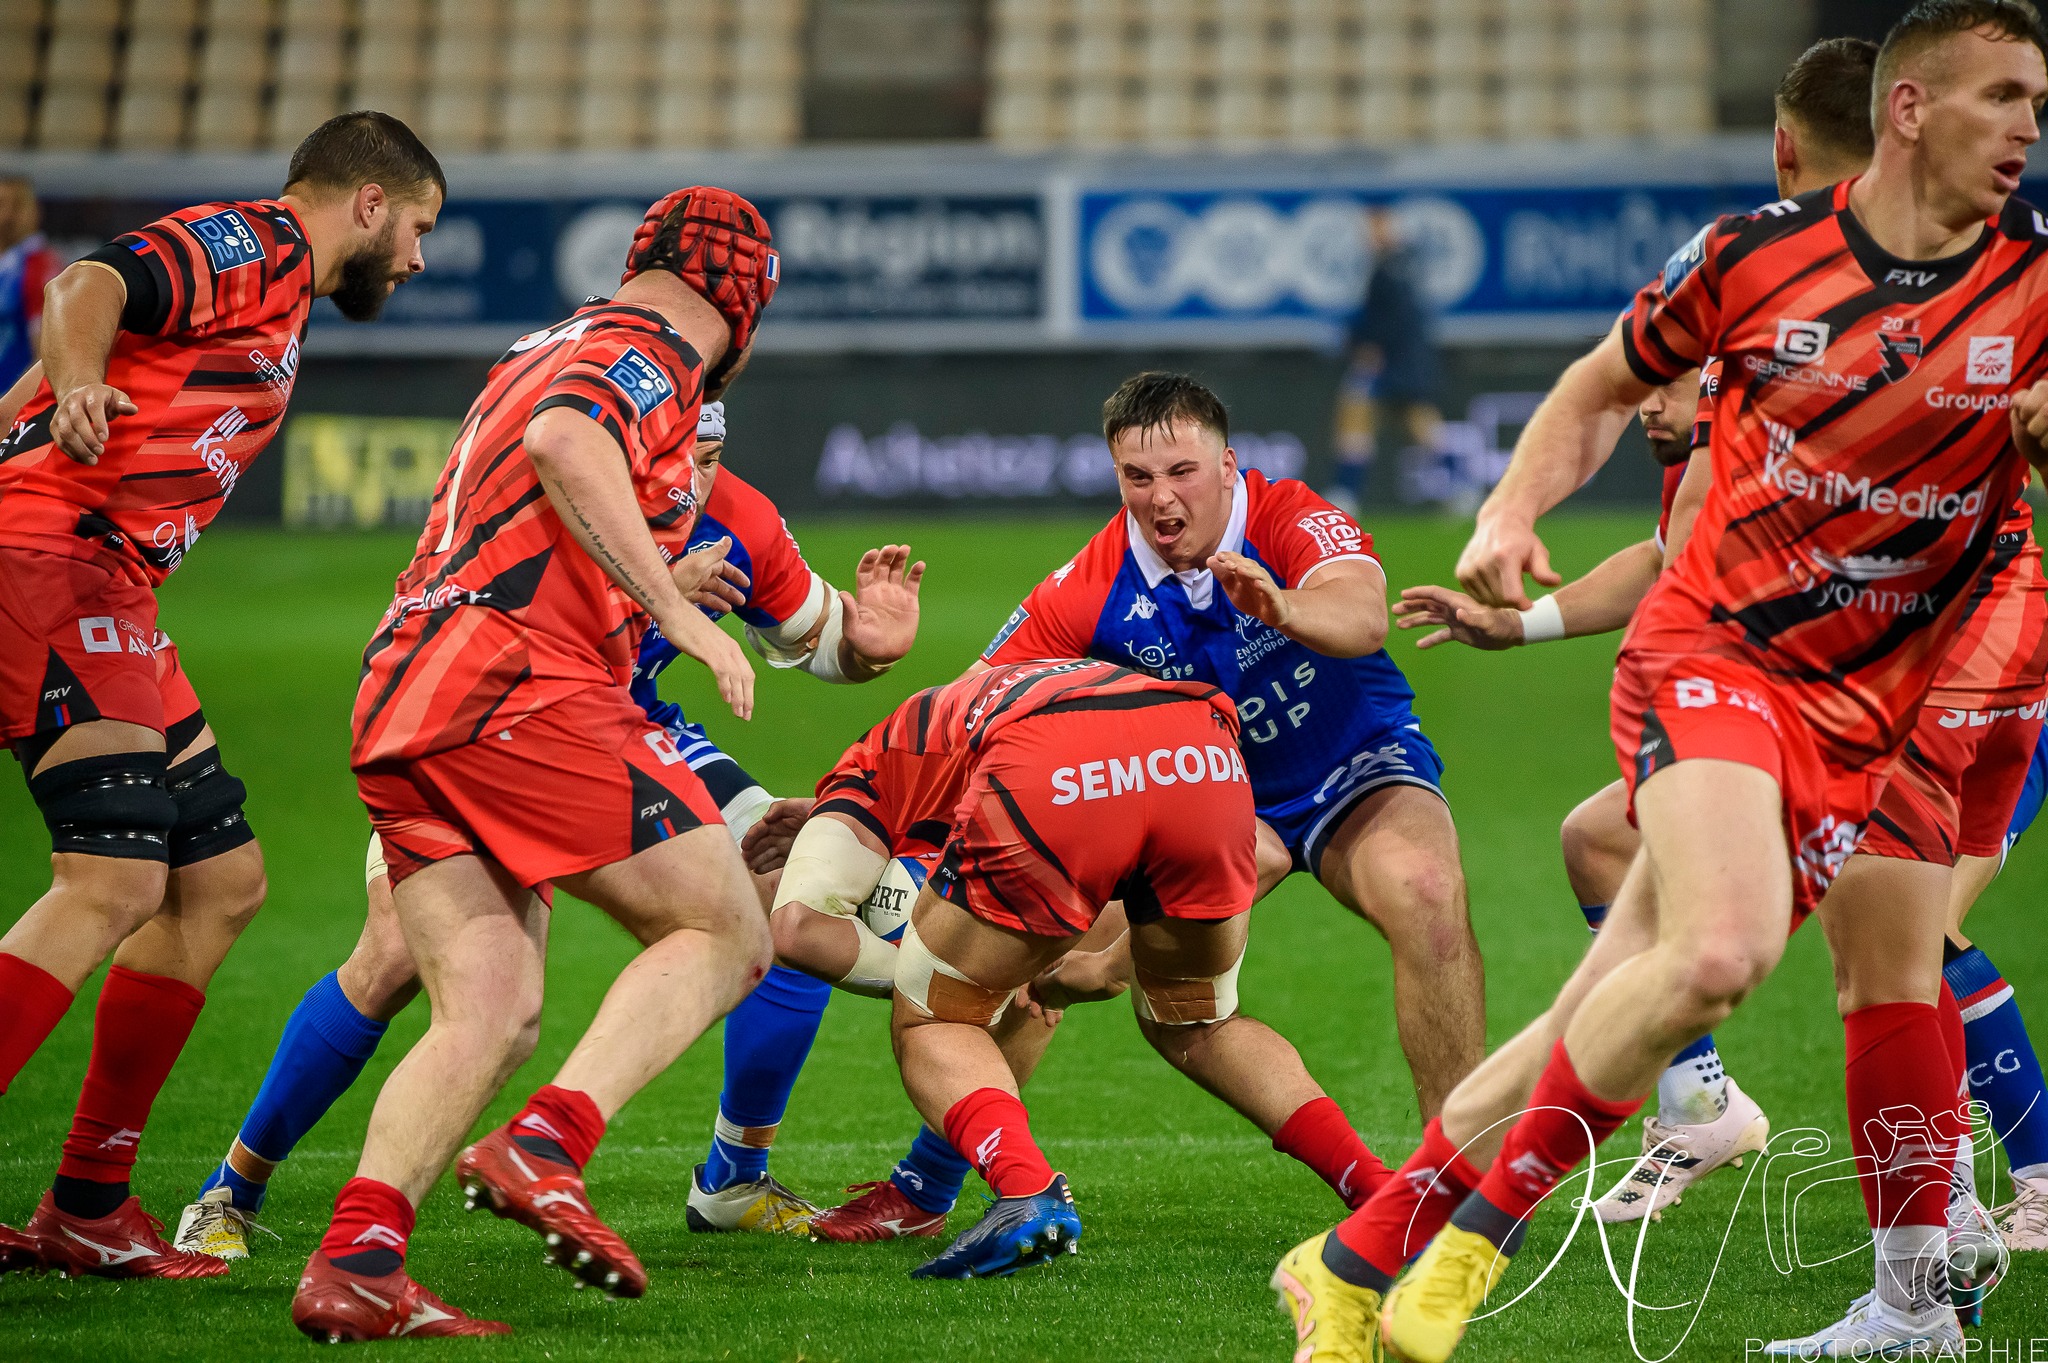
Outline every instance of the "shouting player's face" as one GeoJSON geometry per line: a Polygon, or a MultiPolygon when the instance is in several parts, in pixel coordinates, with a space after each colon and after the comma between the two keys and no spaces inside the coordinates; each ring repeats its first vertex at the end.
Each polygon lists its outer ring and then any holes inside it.
{"type": "Polygon", "coordinates": [[[1660,465],[1669,466],[1683,462],[1689,457],[1691,436],[1698,400],[1698,371],[1693,369],[1672,384],[1655,389],[1639,406],[1638,413],[1653,456],[1660,465]]]}
{"type": "Polygon", "coordinates": [[[1219,547],[1228,524],[1237,469],[1234,451],[1227,448],[1220,433],[1194,423],[1178,422],[1166,427],[1123,431],[1111,447],[1123,502],[1153,549],[1176,572],[1202,567],[1219,547]]]}
{"type": "Polygon", "coordinates": [[[2018,188],[2029,148],[2040,138],[2037,113],[2048,93],[2048,69],[2040,49],[2028,42],[1994,39],[1982,30],[1954,36],[1924,58],[1926,101],[1919,120],[1921,159],[1940,196],[1980,219],[1995,216],[2018,188]]]}
{"type": "Polygon", "coordinates": [[[441,203],[437,194],[429,202],[415,203],[397,200],[387,201],[382,227],[342,260],[340,281],[331,297],[337,309],[349,320],[374,321],[397,285],[425,268],[420,239],[433,229],[441,203]]]}

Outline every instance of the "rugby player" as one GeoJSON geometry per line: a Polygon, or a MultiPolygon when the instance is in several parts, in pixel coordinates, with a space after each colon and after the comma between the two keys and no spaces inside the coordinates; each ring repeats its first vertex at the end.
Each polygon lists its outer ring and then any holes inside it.
{"type": "MultiPolygon", "coordinates": [[[[1653,284],[1602,346],[1568,370],[1530,425],[1461,562],[1461,581],[1486,604],[1526,606],[1522,571],[1542,559],[1533,524],[1608,457],[1616,414],[1708,352],[1722,356],[1725,398],[1715,424],[1712,488],[1686,551],[1652,591],[1623,646],[1614,697],[1614,731],[1645,845],[1602,932],[1556,1005],[1463,1084],[1409,1166],[1416,1197],[1380,1193],[1340,1229],[1298,1247],[1275,1272],[1309,1356],[1363,1357],[1371,1329],[1398,1358],[1444,1360],[1513,1252],[1532,1208],[1634,1110],[1674,1051],[1712,1028],[1776,965],[1786,932],[1814,906],[1851,853],[1993,555],[2002,518],[2042,455],[2039,311],[2043,253],[2032,209],[2011,199],[2048,85],[2032,8],[1998,0],[1936,0],[1913,9],[1891,32],[1877,62],[1877,156],[1861,179],[1721,222],[1706,239],[1699,267],[1667,295],[1653,284]],[[1383,1303],[1412,1229],[1428,1246],[1383,1303]],[[1884,335],[1924,337],[1917,364],[1897,364],[1884,335]]],[[[1955,1100],[1938,1011],[1940,944],[1910,903],[1835,925],[1837,961],[1869,960],[1868,942],[1888,940],[1896,979],[1924,970],[1907,999],[1851,1012],[1852,1112],[1910,1105],[1928,1116],[1924,1160],[1874,1159],[1887,1214],[1918,1241],[1930,1202],[1938,1231],[1955,1142],[1940,1127],[1955,1100]]],[[[1960,1342],[1939,1254],[1928,1264],[1924,1240],[1904,1273],[1879,1236],[1879,1291],[1808,1349],[1826,1353],[1960,1342]]]]}
{"type": "MultiPolygon", "coordinates": [[[[698,420],[693,495],[701,509],[689,534],[687,553],[715,558],[719,568],[691,598],[711,620],[733,611],[747,624],[749,641],[771,665],[801,667],[826,680],[864,681],[886,672],[914,640],[923,564],[907,565],[908,549],[890,544],[861,558],[849,600],[811,569],[771,501],[722,464],[726,432],[724,405],[705,403],[698,420]]],[[[388,875],[378,840],[373,836],[366,868],[368,910],[362,934],[346,963],[311,986],[288,1020],[264,1080],[227,1155],[180,1218],[175,1244],[231,1260],[244,1257],[273,1172],[362,1071],[392,1019],[417,995],[420,977],[393,912],[388,875]]],[[[656,628],[643,633],[631,692],[709,791],[734,837],[744,834],[771,800],[764,788],[656,689],[656,678],[678,654],[656,628]]],[[[800,1222],[809,1207],[764,1174],[729,1191],[707,1211],[732,1223],[800,1222]]],[[[747,1025],[764,990],[776,1004],[791,993],[807,1002],[814,980],[783,968],[771,975],[727,1021],[726,1064],[743,1072],[747,1045],[764,1031],[785,1037],[790,1029],[747,1025]]],[[[822,1003],[810,1013],[805,1049],[822,1013],[822,1003]]]]}
{"type": "Polygon", "coordinates": [[[751,716],[753,675],[741,646],[687,600],[702,559],[683,557],[684,581],[671,574],[697,513],[691,456],[702,400],[716,400],[743,368],[780,271],[765,221],[750,203],[726,191],[695,185],[655,202],[634,235],[619,292],[528,338],[496,365],[458,434],[413,559],[366,651],[350,758],[384,853],[397,918],[431,1004],[432,1023],[381,1090],[357,1171],[337,1195],[334,1218],[300,1281],[291,1316],[302,1332],[327,1340],[506,1333],[447,1306],[406,1275],[404,1257],[418,1206],[488,1102],[533,1048],[541,1003],[547,898],[556,883],[608,913],[641,942],[565,1065],[510,1121],[462,1152],[455,1173],[470,1202],[537,1230],[549,1260],[616,1295],[640,1296],[647,1276],[629,1246],[593,1212],[580,1175],[616,1111],[757,983],[770,964],[770,943],[754,887],[703,783],[629,693],[643,611],[674,645],[706,665],[735,715],[751,716]]]}
{"type": "MultiPolygon", "coordinates": [[[[1405,588],[1393,611],[1401,629],[1432,628],[1418,644],[1426,649],[1452,640],[1488,650],[1623,629],[1666,565],[1681,552],[1712,474],[1707,459],[1720,364],[1711,358],[1697,371],[1651,393],[1637,409],[1653,455],[1664,468],[1661,514],[1654,536],[1613,555],[1587,575],[1536,601],[1528,611],[1482,606],[1465,594],[1433,585],[1405,588]]],[[[1699,1179],[1766,1146],[1770,1124],[1759,1106],[1728,1076],[1711,1032],[1680,1052],[1659,1078],[1657,1112],[1643,1120],[1642,1155],[1596,1204],[1601,1220],[1614,1223],[1659,1215],[1699,1179]]],[[[1870,94],[1876,44],[1840,37],[1816,42],[1791,65],[1776,92],[1775,162],[1778,193],[1789,199],[1862,173],[1871,156],[1870,94]]],[[[1577,806],[1562,824],[1561,839],[1567,875],[1589,928],[1597,931],[1641,843],[1628,817],[1626,783],[1616,780],[1577,806]]],[[[1704,232],[1671,258],[1662,276],[1668,292],[1696,265],[1704,232]]]]}
{"type": "Polygon", "coordinates": [[[51,832],[53,885],[0,939],[0,1091],[51,1032],[92,970],[114,953],[98,1002],[91,1058],[55,1182],[22,1233],[0,1228],[0,1269],[32,1266],[121,1277],[210,1277],[225,1265],[171,1249],[128,1187],[151,1106],[196,1023],[212,973],[265,898],[263,856],[243,815],[244,785],[229,773],[172,642],[157,628],[157,594],[278,429],[291,394],[313,300],[329,296],[347,318],[372,319],[396,285],[423,268],[419,239],[432,228],[446,192],[441,167],[405,125],[383,113],[355,112],[326,121],[297,147],[277,199],[198,204],[119,237],[62,272],[48,287],[40,366],[7,399],[33,384],[0,445],[0,741],[9,744],[51,832]]]}
{"type": "MultiPolygon", "coordinates": [[[[822,780],[785,857],[771,921],[779,959],[851,993],[893,999],[903,950],[871,927],[861,914],[894,857],[939,862],[964,813],[978,730],[951,722],[954,711],[991,692],[976,687],[979,670],[951,685],[915,695],[848,749],[822,780]]],[[[1337,1106],[1312,1079],[1291,1044],[1263,1024],[1240,1014],[1201,1029],[1167,1025],[1154,1015],[1143,988],[1133,998],[1145,1036],[1169,1063],[1230,1105],[1324,1181],[1350,1206],[1357,1206],[1388,1174],[1337,1106]]],[[[991,1030],[1016,1089],[1027,1083],[1066,1005],[1121,995],[1134,974],[1132,947],[1151,911],[1141,902],[1091,906],[1068,949],[1028,982],[1031,987],[991,1030]]],[[[814,1238],[848,1241],[940,1234],[960,1185],[941,1191],[929,1185],[919,1146],[937,1141],[946,1156],[967,1164],[939,1126],[926,1125],[906,1162],[847,1206],[812,1219],[814,1238]]],[[[1072,765],[1051,770],[1054,805],[1090,804],[1145,784],[1132,770],[1112,774],[1083,751],[1072,765]]],[[[1163,767],[1148,778],[1155,787],[1178,779],[1163,767]]],[[[1094,662],[1095,671],[1060,676],[1108,676],[1117,669],[1094,662]]]]}

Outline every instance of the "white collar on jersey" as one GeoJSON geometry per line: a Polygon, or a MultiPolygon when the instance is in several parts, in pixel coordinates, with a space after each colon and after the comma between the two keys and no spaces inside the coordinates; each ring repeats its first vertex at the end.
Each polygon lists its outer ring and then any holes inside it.
{"type": "MultiPolygon", "coordinates": [[[[1192,606],[1198,610],[1207,610],[1213,599],[1214,575],[1205,567],[1176,572],[1162,559],[1146,537],[1136,518],[1127,511],[1127,530],[1131,553],[1148,587],[1155,589],[1170,575],[1181,583],[1192,606]]],[[[1248,491],[1246,481],[1240,472],[1233,489],[1231,512],[1218,550],[1242,553],[1248,514],[1248,491]]]]}

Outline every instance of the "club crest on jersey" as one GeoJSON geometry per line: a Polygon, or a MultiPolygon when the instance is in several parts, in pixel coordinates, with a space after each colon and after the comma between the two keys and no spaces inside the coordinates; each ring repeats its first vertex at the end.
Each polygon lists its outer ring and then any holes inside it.
{"type": "Polygon", "coordinates": [[[604,372],[603,377],[621,391],[632,403],[638,415],[643,418],[675,395],[674,387],[664,371],[635,347],[629,347],[604,372]]]}
{"type": "Polygon", "coordinates": [[[2003,385],[2012,382],[2014,351],[2014,339],[2011,335],[1982,337],[1974,336],[1969,338],[1965,381],[1970,384],[1991,385],[2003,385]]]}
{"type": "Polygon", "coordinates": [[[1774,354],[1780,361],[1801,366],[1816,363],[1823,357],[1830,335],[1830,326],[1825,323],[1794,319],[1782,319],[1778,320],[1774,354]]]}
{"type": "Polygon", "coordinates": [[[1916,318],[1888,316],[1882,319],[1878,336],[1880,360],[1879,378],[1884,382],[1893,383],[1903,380],[1913,372],[1923,352],[1923,343],[1916,318]]]}
{"type": "Polygon", "coordinates": [[[216,275],[264,260],[264,252],[250,224],[238,210],[227,209],[184,225],[205,246],[211,267],[216,275]]]}

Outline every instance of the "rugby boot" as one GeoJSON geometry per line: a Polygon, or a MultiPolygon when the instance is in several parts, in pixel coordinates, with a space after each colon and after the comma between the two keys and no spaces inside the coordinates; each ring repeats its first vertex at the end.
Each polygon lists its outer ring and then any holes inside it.
{"type": "Polygon", "coordinates": [[[690,1232],[750,1232],[806,1234],[817,1208],[765,1173],[759,1179],[737,1183],[714,1192],[704,1190],[702,1181],[705,1165],[695,1167],[686,1201],[686,1223],[690,1232]]]}
{"type": "Polygon", "coordinates": [[[222,1259],[178,1249],[162,1238],[163,1223],[143,1210],[138,1197],[131,1196],[108,1216],[90,1219],[66,1214],[56,1207],[53,1194],[46,1192],[24,1232],[38,1242],[40,1267],[65,1274],[126,1278],[203,1279],[227,1274],[230,1265],[222,1259]]]}
{"type": "Polygon", "coordinates": [[[1999,1232],[2008,1249],[2015,1252],[2048,1250],[2048,1179],[2023,1178],[2014,1181],[2014,1199],[1993,1211],[1999,1232]]]}
{"type": "Polygon", "coordinates": [[[1506,1270],[1511,1259],[1482,1234],[1446,1224],[1388,1292],[1382,1304],[1379,1323],[1380,1340],[1388,1355],[1404,1363],[1445,1363],[1454,1352],[1471,1317],[1506,1270]]]}
{"type": "Polygon", "coordinates": [[[381,1274],[352,1272],[337,1265],[324,1251],[315,1251],[302,1275],[291,1308],[293,1324],[313,1340],[331,1343],[391,1338],[479,1337],[511,1334],[511,1327],[504,1323],[474,1318],[443,1301],[408,1276],[394,1251],[376,1251],[344,1258],[367,1259],[373,1254],[388,1255],[398,1265],[381,1274]]]}
{"type": "Polygon", "coordinates": [[[910,1272],[910,1277],[954,1279],[1007,1276],[1022,1268],[1049,1261],[1062,1253],[1077,1253],[1082,1227],[1064,1176],[1056,1173],[1046,1189],[1034,1195],[993,1199],[980,1220],[952,1242],[942,1253],[910,1272]]]}
{"type": "Polygon", "coordinates": [[[935,1237],[944,1233],[947,1214],[929,1212],[917,1206],[889,1179],[851,1185],[845,1190],[858,1195],[843,1205],[819,1211],[811,1218],[808,1228],[813,1240],[847,1243],[876,1241],[910,1236],[935,1237]]]}
{"type": "Polygon", "coordinates": [[[1321,1255],[1330,1232],[1325,1232],[1295,1247],[1279,1262],[1270,1279],[1280,1310],[1291,1318],[1298,1344],[1291,1363],[1379,1363],[1382,1358],[1378,1335],[1381,1293],[1344,1281],[1326,1266],[1321,1255]]]}
{"type": "Polygon", "coordinates": [[[1972,1328],[1982,1324],[1983,1303],[2003,1277],[2009,1263],[2009,1253],[1989,1213],[1958,1178],[1952,1184],[1947,1219],[1946,1250],[1951,1300],[1959,1325],[1972,1328]]]}
{"type": "Polygon", "coordinates": [[[277,1233],[258,1222],[252,1214],[233,1205],[231,1189],[218,1186],[184,1208],[173,1243],[180,1250],[201,1253],[229,1261],[247,1258],[250,1254],[250,1231],[259,1231],[281,1240],[277,1233]]]}
{"type": "Polygon", "coordinates": [[[546,1244],[545,1260],[569,1271],[581,1286],[596,1286],[614,1296],[639,1297],[647,1290],[646,1270],[622,1238],[593,1213],[580,1173],[572,1166],[536,1155],[519,1147],[509,1127],[501,1127],[465,1150],[456,1163],[456,1182],[464,1191],[467,1211],[485,1207],[498,1217],[514,1220],[540,1234],[546,1244]]]}
{"type": "Polygon", "coordinates": [[[1962,1358],[1965,1342],[1953,1309],[1943,1303],[1914,1316],[1889,1308],[1869,1294],[1856,1300],[1842,1320],[1806,1337],[1770,1341],[1763,1350],[1765,1357],[1817,1360],[1823,1359],[1888,1360],[1919,1358],[1962,1358]]]}
{"type": "Polygon", "coordinates": [[[15,1271],[39,1270],[41,1266],[39,1242],[32,1236],[0,1224],[0,1274],[15,1271]]]}
{"type": "Polygon", "coordinates": [[[1725,1165],[1740,1167],[1745,1155],[1764,1151],[1771,1127],[1759,1105],[1730,1078],[1726,1086],[1727,1110],[1712,1123],[1666,1125],[1653,1115],[1643,1118],[1642,1154],[1623,1177],[1594,1206],[1601,1222],[1609,1224],[1637,1221],[1646,1216],[1659,1221],[1665,1208],[1678,1204],[1690,1186],[1725,1165]]]}

